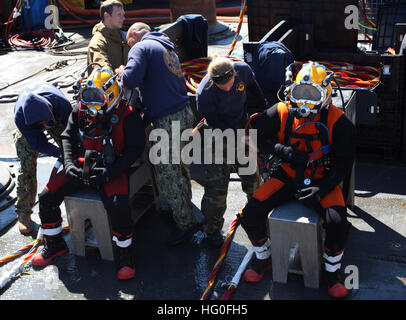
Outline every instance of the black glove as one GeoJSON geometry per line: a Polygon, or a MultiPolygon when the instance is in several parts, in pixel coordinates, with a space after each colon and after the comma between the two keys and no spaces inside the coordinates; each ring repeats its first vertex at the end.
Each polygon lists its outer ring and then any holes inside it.
{"type": "Polygon", "coordinates": [[[305,152],[297,150],[297,148],[300,142],[298,140],[295,144],[287,146],[279,143],[275,144],[275,154],[281,158],[282,160],[286,161],[291,164],[296,165],[306,164],[308,160],[308,154],[305,152]]]}
{"type": "Polygon", "coordinates": [[[69,165],[65,167],[65,173],[72,182],[81,183],[82,181],[83,170],[72,163],[69,164],[69,165]]]}
{"type": "Polygon", "coordinates": [[[105,168],[101,168],[97,167],[93,169],[91,169],[90,179],[89,177],[90,182],[90,186],[95,187],[99,187],[106,183],[109,179],[108,178],[107,169],[105,168]]]}
{"type": "Polygon", "coordinates": [[[320,188],[316,186],[312,186],[314,187],[307,187],[300,190],[298,196],[298,200],[306,206],[311,208],[316,206],[320,203],[321,199],[320,192],[320,188]]]}

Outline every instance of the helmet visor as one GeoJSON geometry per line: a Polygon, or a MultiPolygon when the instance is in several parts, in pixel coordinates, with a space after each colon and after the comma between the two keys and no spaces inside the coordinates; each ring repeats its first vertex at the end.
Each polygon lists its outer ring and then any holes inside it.
{"type": "Polygon", "coordinates": [[[97,105],[95,106],[100,106],[104,105],[107,100],[104,92],[101,88],[97,87],[87,87],[89,88],[84,88],[81,95],[81,100],[82,104],[90,106],[97,105]]]}
{"type": "Polygon", "coordinates": [[[298,102],[306,102],[310,103],[311,102],[314,104],[319,104],[322,99],[322,95],[318,88],[316,86],[309,84],[301,84],[293,87],[292,90],[291,97],[298,102]]]}

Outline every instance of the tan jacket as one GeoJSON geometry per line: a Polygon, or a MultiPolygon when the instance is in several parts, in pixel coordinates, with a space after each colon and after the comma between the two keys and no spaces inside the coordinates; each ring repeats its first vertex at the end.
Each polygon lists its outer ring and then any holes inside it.
{"type": "MultiPolygon", "coordinates": [[[[100,64],[104,67],[110,68],[113,71],[121,65],[126,65],[129,51],[129,47],[125,41],[122,41],[121,34],[119,29],[111,29],[105,26],[102,21],[94,26],[92,32],[93,36],[88,47],[88,63],[96,62],[100,64]]],[[[96,64],[93,68],[98,66],[96,64]]]]}

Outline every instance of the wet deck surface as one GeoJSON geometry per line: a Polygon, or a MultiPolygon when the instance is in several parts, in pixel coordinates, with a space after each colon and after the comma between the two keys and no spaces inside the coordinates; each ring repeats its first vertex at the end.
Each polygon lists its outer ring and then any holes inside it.
{"type": "MultiPolygon", "coordinates": [[[[171,223],[161,218],[158,213],[151,209],[134,226],[134,238],[137,276],[131,281],[120,281],[116,279],[114,263],[101,260],[97,249],[87,248],[86,257],[73,256],[69,235],[64,236],[70,247],[69,253],[54,260],[51,265],[40,269],[30,268],[30,272],[12,281],[0,291],[0,300],[120,300],[199,300],[206,286],[209,275],[219,255],[219,250],[210,248],[205,245],[202,232],[198,232],[191,243],[173,248],[165,247],[165,241],[172,227],[171,223]]],[[[356,266],[359,271],[359,288],[351,291],[347,300],[383,299],[406,300],[406,194],[406,167],[357,163],[355,181],[355,207],[349,214],[352,227],[342,265],[344,270],[346,266],[356,266]]],[[[329,299],[325,283],[318,289],[304,288],[302,276],[290,275],[287,284],[274,283],[269,271],[261,283],[253,285],[242,281],[231,299],[238,300],[264,300],[329,299]]],[[[64,68],[61,72],[68,73],[83,63],[85,55],[67,56],[55,56],[44,52],[20,51],[0,55],[1,64],[11,66],[0,70],[1,87],[15,82],[59,60],[70,59],[71,66],[64,68]]],[[[35,232],[30,236],[20,236],[15,220],[14,205],[0,212],[0,258],[35,240],[35,232]]],[[[221,296],[226,289],[220,285],[231,279],[250,245],[243,229],[238,228],[222,269],[218,275],[213,298],[221,296]]],[[[13,103],[0,104],[0,164],[14,170],[18,164],[10,132],[15,128],[13,120],[13,103]]],[[[226,233],[237,212],[244,206],[245,199],[238,176],[233,174],[230,183],[223,231],[226,233]]],[[[198,212],[203,192],[204,168],[195,164],[192,168],[193,202],[198,212]]],[[[50,158],[40,158],[38,162],[38,193],[42,190],[48,179],[54,160],[50,158]]],[[[50,73],[45,71],[1,91],[0,95],[15,92],[28,83],[49,77],[50,73]]],[[[209,53],[226,52],[233,38],[229,38],[209,47],[209,53]]],[[[0,276],[21,260],[17,260],[0,266],[0,276]]],[[[35,231],[39,228],[38,208],[34,207],[35,231]]],[[[88,39],[90,31],[79,31],[78,40],[88,39]]],[[[246,24],[242,30],[243,38],[247,40],[246,24]]],[[[64,225],[68,223],[62,205],[64,225]]],[[[70,98],[67,89],[62,89],[70,98]]]]}

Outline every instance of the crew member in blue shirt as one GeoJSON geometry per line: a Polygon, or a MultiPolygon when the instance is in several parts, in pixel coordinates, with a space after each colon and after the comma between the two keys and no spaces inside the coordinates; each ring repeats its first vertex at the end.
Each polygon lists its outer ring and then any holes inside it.
{"type": "Polygon", "coordinates": [[[47,83],[38,83],[23,89],[19,96],[14,109],[14,119],[17,129],[13,134],[17,155],[20,161],[20,165],[17,175],[16,187],[17,199],[15,205],[18,222],[19,231],[23,234],[27,234],[33,231],[33,224],[31,219],[32,209],[34,205],[37,191],[36,165],[39,153],[48,156],[58,158],[62,156],[60,136],[66,126],[68,118],[72,110],[72,107],[69,101],[59,89],[47,83]],[[47,139],[46,131],[55,142],[57,145],[47,139]]]}
{"type": "MultiPolygon", "coordinates": [[[[266,109],[266,101],[251,69],[246,63],[229,59],[225,57],[215,57],[209,65],[207,73],[199,85],[196,93],[198,110],[205,118],[210,128],[223,130],[230,129],[244,129],[248,118],[246,107],[247,90],[260,102],[257,106],[258,110],[266,109]]],[[[223,236],[221,232],[224,221],[223,215],[226,209],[226,202],[230,173],[234,165],[238,168],[242,165],[235,156],[236,164],[230,164],[226,162],[227,148],[226,138],[223,142],[223,164],[214,164],[215,148],[213,150],[212,164],[206,164],[205,190],[201,205],[201,210],[206,219],[202,229],[207,235],[206,240],[209,245],[218,248],[223,244],[223,236]]],[[[242,184],[242,188],[249,199],[261,183],[258,167],[253,174],[239,174],[242,184]]],[[[235,149],[237,149],[237,143],[245,143],[236,139],[235,149]]]]}
{"type": "MultiPolygon", "coordinates": [[[[152,123],[154,129],[164,129],[170,138],[168,154],[172,155],[173,142],[172,137],[173,124],[178,122],[180,131],[193,127],[194,115],[190,107],[185,81],[178,57],[174,49],[174,45],[166,34],[158,32],[152,32],[148,25],[139,22],[132,25],[127,32],[127,42],[131,48],[129,53],[127,65],[115,70],[121,76],[124,87],[128,89],[139,88],[140,96],[144,113],[144,119],[146,123],[152,123]]],[[[187,242],[192,239],[193,235],[198,229],[198,223],[193,211],[193,205],[191,201],[191,185],[189,168],[182,162],[178,163],[172,159],[168,163],[159,163],[155,164],[158,182],[162,193],[172,210],[176,226],[167,241],[167,245],[174,246],[187,242]]],[[[185,144],[183,141],[179,141],[180,151],[185,144]]]]}

